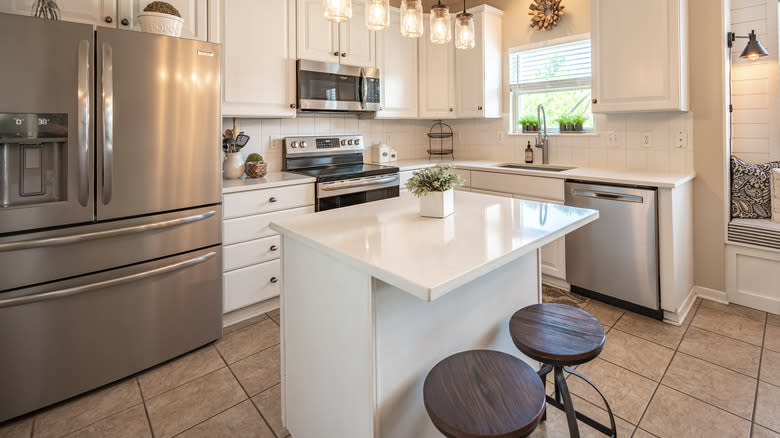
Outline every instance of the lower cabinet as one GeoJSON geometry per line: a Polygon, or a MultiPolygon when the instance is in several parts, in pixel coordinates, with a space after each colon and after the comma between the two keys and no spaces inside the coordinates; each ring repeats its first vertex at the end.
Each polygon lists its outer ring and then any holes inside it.
{"type": "MultiPolygon", "coordinates": [[[[280,256],[281,249],[280,236],[270,229],[270,222],[289,217],[314,212],[314,185],[310,183],[290,186],[251,190],[224,195],[223,204],[230,207],[223,222],[223,231],[224,313],[242,311],[238,320],[254,316],[253,312],[244,310],[254,305],[279,296],[281,281],[280,256]]],[[[232,324],[237,322],[235,315],[231,319],[232,324]]],[[[268,309],[260,309],[255,313],[261,313],[268,309]]]]}

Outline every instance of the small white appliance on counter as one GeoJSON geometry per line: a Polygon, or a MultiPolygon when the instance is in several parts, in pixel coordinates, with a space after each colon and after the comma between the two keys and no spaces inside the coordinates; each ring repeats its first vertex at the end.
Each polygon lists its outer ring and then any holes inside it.
{"type": "Polygon", "coordinates": [[[380,164],[397,161],[397,151],[388,145],[386,144],[379,144],[371,147],[369,157],[371,163],[375,163],[380,164]]]}

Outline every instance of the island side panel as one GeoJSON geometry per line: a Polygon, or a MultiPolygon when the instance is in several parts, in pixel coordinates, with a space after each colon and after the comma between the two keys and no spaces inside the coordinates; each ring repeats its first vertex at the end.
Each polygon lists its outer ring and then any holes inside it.
{"type": "Polygon", "coordinates": [[[375,404],[372,323],[371,278],[298,241],[286,236],[282,240],[283,280],[281,298],[282,383],[284,424],[295,438],[319,438],[323,437],[362,438],[373,436],[375,404]]]}
{"type": "Polygon", "coordinates": [[[489,349],[503,351],[521,358],[538,370],[538,364],[518,351],[510,338],[508,325],[511,315],[520,308],[541,302],[539,251],[534,251],[431,302],[424,301],[380,280],[373,280],[375,322],[378,408],[379,412],[378,438],[442,438],[430,421],[424,407],[422,389],[425,376],[437,362],[454,353],[471,349],[489,349]]]}

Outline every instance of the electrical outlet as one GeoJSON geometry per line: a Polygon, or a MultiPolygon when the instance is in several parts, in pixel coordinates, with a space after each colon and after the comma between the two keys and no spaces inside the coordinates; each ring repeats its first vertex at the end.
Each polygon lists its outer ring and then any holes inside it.
{"type": "Polygon", "coordinates": [[[270,151],[280,151],[282,146],[282,139],[278,138],[273,137],[275,136],[270,136],[269,138],[269,142],[270,148],[269,146],[270,151]]]}
{"type": "Polygon", "coordinates": [[[504,144],[505,134],[502,130],[498,130],[496,139],[498,144],[504,144]]]}
{"type": "Polygon", "coordinates": [[[675,148],[681,148],[683,149],[688,147],[688,129],[684,129],[677,132],[675,148]]]}
{"type": "Polygon", "coordinates": [[[609,131],[608,134],[608,146],[617,146],[618,138],[618,134],[614,131],[609,131]]]}
{"type": "Polygon", "coordinates": [[[640,136],[640,146],[645,146],[643,147],[651,146],[652,144],[652,138],[651,134],[647,133],[642,133],[640,136]]]}

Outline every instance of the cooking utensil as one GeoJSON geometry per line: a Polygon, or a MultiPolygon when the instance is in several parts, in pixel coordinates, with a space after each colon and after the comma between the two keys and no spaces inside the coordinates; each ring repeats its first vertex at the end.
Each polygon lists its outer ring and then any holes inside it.
{"type": "Polygon", "coordinates": [[[242,132],[240,132],[238,136],[236,138],[234,147],[238,149],[235,150],[237,151],[243,148],[247,144],[250,139],[250,137],[242,132]]]}

